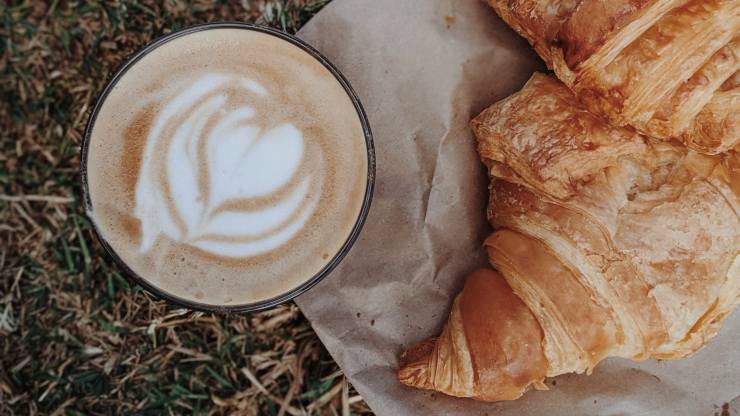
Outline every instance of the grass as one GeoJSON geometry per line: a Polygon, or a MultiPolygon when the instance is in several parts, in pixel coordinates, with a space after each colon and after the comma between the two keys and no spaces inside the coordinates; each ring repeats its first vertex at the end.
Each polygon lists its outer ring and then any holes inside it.
{"type": "Polygon", "coordinates": [[[218,20],[256,21],[293,33],[328,1],[123,1],[11,1],[0,2],[0,146],[0,414],[96,415],[101,414],[240,414],[248,415],[363,414],[370,412],[342,374],[295,305],[290,304],[252,315],[217,316],[178,309],[158,300],[129,282],[102,252],[81,209],[78,172],[79,148],[88,113],[109,74],[130,54],[154,38],[192,24],[218,20]]]}

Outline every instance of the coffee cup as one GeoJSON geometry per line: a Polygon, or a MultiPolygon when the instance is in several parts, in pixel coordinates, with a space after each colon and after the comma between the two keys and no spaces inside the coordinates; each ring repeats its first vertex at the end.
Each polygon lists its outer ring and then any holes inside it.
{"type": "Polygon", "coordinates": [[[372,135],[362,104],[348,82],[324,56],[298,38],[270,28],[248,24],[227,22],[206,24],[175,32],[151,43],[133,56],[110,78],[90,116],[82,145],[81,177],[86,211],[103,247],[126,274],[153,294],[192,309],[221,312],[244,312],[272,307],[295,297],[314,286],[341,262],[359,235],[368,214],[373,193],[375,162],[372,135]]]}

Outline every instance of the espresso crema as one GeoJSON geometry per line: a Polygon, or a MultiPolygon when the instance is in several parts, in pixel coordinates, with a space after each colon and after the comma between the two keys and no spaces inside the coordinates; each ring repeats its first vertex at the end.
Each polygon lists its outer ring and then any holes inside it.
{"type": "Polygon", "coordinates": [[[340,251],[358,220],[366,192],[368,157],[364,129],[358,112],[344,87],[322,63],[299,47],[272,34],[241,28],[211,28],[178,36],[149,51],[124,71],[102,102],[89,134],[86,174],[91,205],[89,214],[106,243],[133,272],[160,290],[185,300],[208,305],[241,305],[267,300],[293,290],[316,275],[340,251]]]}

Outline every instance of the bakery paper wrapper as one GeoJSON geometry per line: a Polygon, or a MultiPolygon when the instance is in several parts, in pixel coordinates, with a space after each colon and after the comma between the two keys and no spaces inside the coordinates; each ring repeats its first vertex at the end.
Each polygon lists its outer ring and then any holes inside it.
{"type": "Polygon", "coordinates": [[[667,362],[646,361],[638,363],[620,359],[609,359],[599,365],[592,375],[564,375],[547,381],[551,391],[530,391],[514,402],[485,403],[404,387],[395,380],[399,354],[414,343],[438,334],[447,317],[451,302],[462,286],[467,272],[487,264],[481,242],[491,231],[484,217],[488,182],[483,165],[478,160],[468,121],[490,104],[518,90],[535,70],[545,69],[526,42],[507,27],[483,2],[472,0],[334,0],[298,33],[327,57],[345,74],[362,100],[374,134],[377,162],[376,191],[363,233],[341,266],[315,288],[296,301],[350,381],[378,415],[483,414],[510,415],[708,415],[740,412],[740,313],[728,318],[718,338],[687,360],[667,362]]]}

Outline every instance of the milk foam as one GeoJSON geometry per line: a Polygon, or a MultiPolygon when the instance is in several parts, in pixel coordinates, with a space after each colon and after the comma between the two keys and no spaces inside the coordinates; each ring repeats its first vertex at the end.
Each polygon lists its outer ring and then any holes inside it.
{"type": "Polygon", "coordinates": [[[198,31],[175,38],[148,52],[121,75],[100,106],[88,140],[86,173],[90,202],[88,211],[102,237],[129,269],[152,286],[179,298],[210,305],[241,305],[275,298],[309,281],[341,252],[363,208],[369,164],[363,126],[353,103],[343,86],[321,62],[291,43],[272,35],[244,29],[222,28],[198,31]]]}
{"type": "Polygon", "coordinates": [[[134,214],[142,224],[141,253],[149,252],[161,235],[219,256],[244,257],[259,255],[285,244],[301,230],[316,208],[317,199],[309,197],[309,189],[321,189],[320,175],[308,175],[297,179],[305,151],[304,134],[292,123],[284,123],[267,131],[254,124],[255,106],[270,98],[269,92],[259,83],[245,76],[213,73],[202,75],[169,100],[157,116],[147,137],[136,189],[136,203],[134,214]],[[252,102],[232,107],[226,105],[231,95],[248,96],[252,102]],[[269,204],[253,204],[257,199],[275,196],[269,204]],[[288,192],[279,192],[288,186],[288,192]]]}

